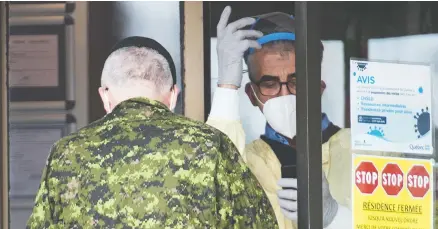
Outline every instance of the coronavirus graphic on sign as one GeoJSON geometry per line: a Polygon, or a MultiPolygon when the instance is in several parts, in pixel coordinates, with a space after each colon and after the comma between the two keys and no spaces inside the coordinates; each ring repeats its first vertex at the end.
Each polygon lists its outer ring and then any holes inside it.
{"type": "Polygon", "coordinates": [[[404,175],[402,171],[398,165],[393,163],[388,163],[385,167],[382,172],[382,186],[385,191],[387,195],[393,196],[397,196],[399,193],[403,188],[403,181],[404,175]]]}
{"type": "Polygon", "coordinates": [[[415,116],[414,117],[416,120],[415,128],[415,132],[418,133],[418,138],[420,138],[425,135],[430,131],[430,114],[427,106],[425,109],[421,109],[421,113],[417,112],[415,116]]]}
{"type": "Polygon", "coordinates": [[[429,190],[430,188],[430,180],[431,182],[430,176],[426,169],[423,165],[414,165],[409,171],[407,175],[407,186],[409,191],[413,197],[421,198],[425,196],[429,190]]]}
{"type": "Polygon", "coordinates": [[[360,163],[355,172],[355,181],[356,185],[361,192],[362,193],[367,194],[371,194],[374,192],[378,185],[378,172],[376,168],[372,162],[364,161],[360,163]]]}

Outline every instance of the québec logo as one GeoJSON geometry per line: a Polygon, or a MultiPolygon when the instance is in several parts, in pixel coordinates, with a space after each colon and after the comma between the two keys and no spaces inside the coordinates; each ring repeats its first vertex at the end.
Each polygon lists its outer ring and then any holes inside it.
{"type": "Polygon", "coordinates": [[[430,150],[430,146],[428,145],[419,145],[417,144],[413,145],[415,144],[410,144],[409,146],[411,150],[418,150],[423,151],[430,150]]]}

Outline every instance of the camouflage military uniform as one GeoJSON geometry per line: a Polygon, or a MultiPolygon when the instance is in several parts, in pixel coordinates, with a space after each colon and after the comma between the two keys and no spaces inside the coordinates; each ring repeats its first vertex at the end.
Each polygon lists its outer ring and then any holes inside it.
{"type": "Polygon", "coordinates": [[[161,103],[143,98],[136,98],[121,103],[108,115],[73,134],[58,141],[51,150],[47,166],[44,171],[33,212],[28,222],[27,228],[192,228],[258,228],[263,229],[278,228],[272,207],[256,179],[243,163],[233,144],[225,135],[209,126],[172,113],[161,103]]]}

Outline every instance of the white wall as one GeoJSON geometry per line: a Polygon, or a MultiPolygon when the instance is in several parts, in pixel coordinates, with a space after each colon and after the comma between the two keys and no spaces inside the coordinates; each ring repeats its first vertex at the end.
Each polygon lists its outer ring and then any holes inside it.
{"type": "MultiPolygon", "coordinates": [[[[114,3],[114,10],[113,14],[117,29],[116,34],[118,40],[128,36],[144,36],[154,39],[164,46],[171,55],[174,62],[177,74],[177,79],[178,85],[181,89],[181,61],[180,26],[180,22],[179,1],[119,1],[114,3]]],[[[181,108],[181,99],[179,99],[177,110],[178,114],[181,108]]]]}
{"type": "MultiPolygon", "coordinates": [[[[324,47],[324,56],[322,66],[321,78],[326,82],[327,86],[322,98],[322,111],[326,113],[333,123],[341,127],[344,127],[345,115],[345,82],[344,51],[344,46],[342,41],[323,41],[324,47]]],[[[246,135],[246,143],[250,142],[258,138],[264,131],[266,120],[261,112],[251,104],[244,90],[244,86],[239,89],[240,105],[240,114],[242,122],[246,135]]],[[[213,99],[215,89],[217,84],[218,76],[217,56],[216,49],[217,39],[212,37],[211,42],[211,98],[213,99]]],[[[249,82],[248,74],[243,74],[242,86],[249,82]]],[[[246,71],[247,67],[244,62],[244,68],[246,71]]]]}
{"type": "Polygon", "coordinates": [[[390,38],[370,39],[368,42],[368,58],[371,59],[393,61],[415,62],[420,63],[430,63],[432,60],[432,58],[438,50],[438,34],[427,34],[425,35],[416,35],[390,38]]]}
{"type": "Polygon", "coordinates": [[[345,96],[346,98],[345,89],[345,70],[344,49],[344,45],[342,41],[332,40],[334,41],[323,41],[324,49],[324,53],[321,72],[321,77],[325,82],[327,87],[322,97],[322,111],[326,113],[331,121],[337,125],[342,128],[345,127],[345,96]]]}

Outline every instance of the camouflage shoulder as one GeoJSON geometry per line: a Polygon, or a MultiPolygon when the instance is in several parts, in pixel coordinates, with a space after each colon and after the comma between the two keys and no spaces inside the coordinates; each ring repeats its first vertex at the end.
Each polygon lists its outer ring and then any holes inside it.
{"type": "Polygon", "coordinates": [[[102,129],[102,126],[106,121],[105,117],[102,118],[97,120],[83,127],[78,130],[63,137],[57,141],[53,144],[51,150],[59,150],[63,148],[61,147],[65,147],[72,143],[80,141],[82,139],[86,138],[90,136],[89,134],[95,132],[100,126],[102,129]]]}
{"type": "Polygon", "coordinates": [[[211,126],[203,122],[188,118],[184,116],[180,115],[176,115],[176,117],[175,121],[178,123],[184,124],[184,127],[189,128],[191,128],[195,130],[201,131],[205,134],[207,134],[211,136],[211,137],[215,139],[228,140],[230,144],[232,144],[231,140],[222,132],[214,127],[211,126]]]}

